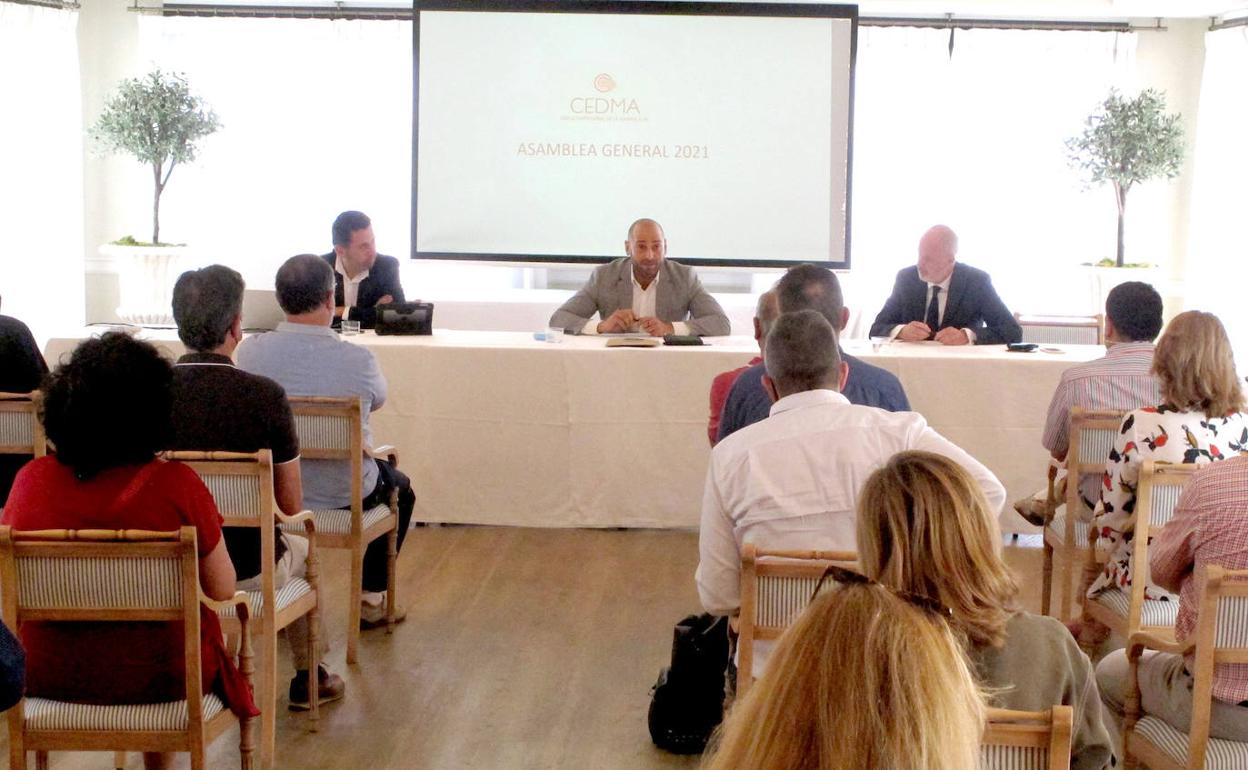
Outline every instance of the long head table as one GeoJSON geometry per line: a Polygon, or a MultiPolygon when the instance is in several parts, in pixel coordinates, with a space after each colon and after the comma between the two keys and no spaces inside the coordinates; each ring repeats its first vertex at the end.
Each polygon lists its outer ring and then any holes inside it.
{"type": "MultiPolygon", "coordinates": [[[[709,384],[716,373],[743,365],[758,352],[754,339],[740,337],[712,338],[703,347],[606,348],[603,338],[566,337],[558,345],[539,341],[530,333],[438,330],[429,337],[379,337],[369,333],[345,339],[373,350],[389,383],[389,400],[372,418],[376,440],[399,447],[402,469],[412,477],[419,521],[562,527],[697,527],[709,450],[706,435],[709,384]]],[[[975,455],[1000,477],[1012,500],[1041,486],[1047,455],[1039,443],[1048,401],[1064,368],[1104,354],[1100,346],[1061,346],[1061,353],[1010,354],[1000,347],[949,348],[899,343],[875,347],[871,343],[846,341],[845,351],[897,374],[912,404],[936,429],[975,455]]],[[[45,352],[52,366],[83,337],[51,339],[45,352]]],[[[144,336],[177,356],[183,351],[173,332],[142,332],[144,336]]],[[[1006,529],[1027,528],[1011,511],[1001,518],[1006,529]]]]}

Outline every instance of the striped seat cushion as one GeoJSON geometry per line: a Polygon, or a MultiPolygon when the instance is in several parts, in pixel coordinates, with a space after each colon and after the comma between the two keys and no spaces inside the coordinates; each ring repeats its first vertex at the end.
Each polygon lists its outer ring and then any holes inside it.
{"type": "Polygon", "coordinates": [[[982,745],[980,753],[980,770],[1047,770],[1049,754],[1047,748],[998,745],[982,745]]]}
{"type": "MultiPolygon", "coordinates": [[[[71,703],[32,697],[24,701],[26,728],[31,730],[154,731],[183,731],[188,725],[187,701],[129,705],[94,705],[71,703]]],[[[204,722],[223,711],[224,705],[215,694],[205,694],[203,700],[204,722]]]]}
{"type": "MultiPolygon", "coordinates": [[[[301,597],[310,593],[312,589],[309,583],[303,578],[292,578],[281,588],[276,591],[276,611],[279,612],[301,597]]],[[[264,599],[262,591],[247,591],[248,598],[251,604],[253,614],[257,616],[263,611],[264,599]]],[[[231,618],[236,616],[236,608],[232,605],[219,611],[218,616],[231,618]]]]}
{"type": "MultiPolygon", "coordinates": [[[[1153,716],[1145,716],[1135,726],[1135,732],[1181,764],[1185,763],[1187,754],[1189,740],[1187,734],[1178,730],[1161,719],[1153,716]]],[[[1205,765],[1206,770],[1248,770],[1248,744],[1229,740],[1210,738],[1207,743],[1205,765]]]]}
{"type": "MultiPolygon", "coordinates": [[[[342,509],[331,509],[327,510],[313,510],[318,533],[335,534],[349,534],[351,529],[351,511],[342,509]]],[[[380,505],[364,512],[362,518],[362,528],[367,529],[391,515],[388,505],[380,505]]],[[[282,528],[287,531],[297,533],[304,533],[304,528],[302,524],[283,524],[282,528]]]]}
{"type": "MultiPolygon", "coordinates": [[[[1174,627],[1179,605],[1178,596],[1172,596],[1171,600],[1167,601],[1157,600],[1144,600],[1141,616],[1142,625],[1157,626],[1174,627]]],[[[1130,598],[1128,593],[1120,589],[1107,589],[1096,596],[1094,600],[1103,605],[1124,618],[1127,616],[1130,598]]]]}
{"type": "MultiPolygon", "coordinates": [[[[1066,524],[1066,515],[1063,509],[1055,515],[1047,527],[1046,538],[1061,544],[1065,544],[1066,524]]],[[[1075,534],[1075,544],[1080,547],[1087,546],[1090,524],[1076,518],[1074,526],[1075,534]]]]}

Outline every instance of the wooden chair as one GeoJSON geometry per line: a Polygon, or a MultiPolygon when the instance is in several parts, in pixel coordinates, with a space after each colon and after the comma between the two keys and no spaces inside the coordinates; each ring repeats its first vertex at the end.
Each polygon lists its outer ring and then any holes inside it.
{"type": "MultiPolygon", "coordinates": [[[[112,751],[189,752],[192,770],[205,768],[205,746],[236,722],[235,716],[216,695],[201,693],[200,603],[218,612],[228,605],[237,612],[241,629],[240,668],[250,683],[252,654],[248,623],[252,611],[246,595],[240,592],[224,603],[210,600],[200,594],[195,529],[188,526],[173,532],[94,530],[15,531],[0,525],[0,582],[3,586],[3,620],[13,629],[28,621],[60,622],[166,621],[180,623],[184,632],[186,701],[134,705],[88,705],[28,697],[8,712],[11,769],[25,770],[27,751],[35,751],[37,768],[47,770],[49,751],[112,751]]],[[[241,768],[251,770],[253,753],[251,719],[240,725],[241,768]]]]}
{"type": "Polygon", "coordinates": [[[1128,642],[1129,677],[1126,697],[1123,739],[1126,766],[1129,770],[1141,764],[1156,770],[1191,770],[1248,767],[1248,743],[1209,737],[1214,669],[1218,664],[1248,664],[1248,571],[1230,571],[1218,566],[1205,568],[1204,583],[1200,591],[1198,617],[1193,635],[1182,644],[1144,631],[1133,633],[1128,642]],[[1139,658],[1145,649],[1184,655],[1194,654],[1193,673],[1193,704],[1191,721],[1185,734],[1158,717],[1141,714],[1138,669],[1139,658]]]}
{"type": "MultiPolygon", "coordinates": [[[[41,396],[38,391],[28,393],[0,393],[0,455],[32,455],[39,458],[46,454],[47,444],[42,424],[37,415],[41,396]]],[[[4,501],[0,499],[0,511],[4,501]]]]}
{"type": "MultiPolygon", "coordinates": [[[[1126,639],[1140,630],[1149,630],[1160,636],[1173,638],[1173,629],[1179,606],[1178,596],[1172,596],[1167,600],[1144,600],[1149,576],[1148,548],[1151,531],[1162,528],[1171,518],[1183,487],[1187,481],[1202,465],[1157,463],[1146,460],[1141,469],[1136,495],[1135,520],[1132,544],[1132,583],[1129,589],[1108,588],[1092,599],[1084,599],[1084,615],[1106,626],[1126,639]]],[[[1084,573],[1094,578],[1099,566],[1094,548],[1089,550],[1089,568],[1084,573]]]]}
{"type": "Polygon", "coordinates": [[[1067,316],[1023,315],[1015,312],[1014,317],[1022,329],[1022,342],[1045,345],[1065,344],[1104,345],[1104,314],[1088,316],[1067,316]]]}
{"type": "MultiPolygon", "coordinates": [[[[267,449],[254,453],[204,452],[177,451],[165,453],[165,458],[184,462],[194,470],[210,491],[227,527],[258,528],[261,546],[261,590],[245,592],[258,618],[259,629],[252,628],[263,654],[264,664],[260,672],[259,700],[261,712],[261,767],[273,768],[275,752],[277,681],[277,632],[306,615],[309,623],[308,644],[309,730],[316,731],[319,715],[317,667],[319,661],[319,586],[315,523],[311,512],[304,511],[295,516],[287,516],[277,509],[274,492],[271,452],[267,449]],[[299,527],[309,543],[305,578],[292,578],[280,589],[275,587],[275,520],[292,527],[299,527]]],[[[238,633],[240,621],[230,607],[219,615],[223,630],[228,634],[238,633]]]]}
{"type": "Polygon", "coordinates": [[[988,720],[981,742],[981,755],[980,770],[1068,770],[1070,766],[1073,728],[1073,707],[1064,705],[1057,705],[1048,710],[1037,712],[1017,711],[993,708],[989,710],[988,720]]]}
{"type": "MultiPolygon", "coordinates": [[[[393,493],[387,505],[379,505],[367,511],[363,511],[362,470],[366,449],[363,445],[360,398],[290,397],[302,458],[306,460],[326,459],[348,461],[351,469],[350,509],[312,510],[320,547],[350,549],[351,557],[346,659],[349,664],[357,663],[364,550],[374,539],[388,536],[387,633],[392,633],[394,624],[398,521],[397,492],[393,493]]],[[[369,451],[385,457],[397,468],[397,454],[393,447],[383,446],[369,451]]],[[[282,524],[283,529],[291,529],[292,525],[282,524]]]]}
{"type": "Polygon", "coordinates": [[[1109,411],[1087,411],[1075,406],[1070,413],[1069,446],[1066,462],[1067,471],[1064,512],[1057,514],[1057,497],[1054,487],[1054,468],[1050,468],[1046,516],[1048,520],[1043,531],[1043,554],[1041,614],[1050,615],[1055,556],[1058,570],[1059,613],[1056,617],[1062,620],[1069,619],[1077,583],[1079,554],[1089,548],[1090,524],[1083,519],[1089,514],[1080,496],[1080,482],[1089,476],[1099,479],[1105,472],[1107,459],[1116,438],[1125,412],[1109,411]]]}
{"type": "Polygon", "coordinates": [[[741,606],[739,619],[738,658],[736,696],[742,697],[753,681],[754,642],[778,639],[786,628],[806,607],[826,568],[831,564],[853,567],[857,561],[857,553],[850,551],[794,551],[761,549],[752,544],[746,544],[742,551],[741,606]]]}

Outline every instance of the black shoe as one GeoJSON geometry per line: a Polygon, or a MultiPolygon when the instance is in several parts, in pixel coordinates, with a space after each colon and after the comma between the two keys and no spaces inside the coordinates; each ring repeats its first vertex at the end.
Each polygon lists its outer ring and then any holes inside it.
{"type": "MultiPolygon", "coordinates": [[[[345,682],[339,675],[331,673],[323,666],[318,666],[318,684],[319,706],[324,704],[342,699],[345,693],[345,682]]],[[[290,684],[289,693],[289,709],[299,711],[305,711],[310,709],[310,704],[307,688],[307,671],[297,671],[290,684]]]]}

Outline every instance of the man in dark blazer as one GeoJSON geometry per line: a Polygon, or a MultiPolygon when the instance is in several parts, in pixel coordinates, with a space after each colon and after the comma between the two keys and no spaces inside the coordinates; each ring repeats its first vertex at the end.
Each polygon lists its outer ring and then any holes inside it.
{"type": "Polygon", "coordinates": [[[400,281],[398,259],[376,253],[375,239],[369,217],[359,211],[345,211],[336,218],[332,227],[334,251],[322,256],[335,271],[335,325],[338,319],[358,320],[363,328],[373,328],[376,320],[375,307],[380,304],[405,302],[405,297],[400,281]]]}
{"type": "Polygon", "coordinates": [[[1021,341],[1022,329],[997,294],[986,272],[956,262],[957,236],[949,227],[938,225],[928,230],[920,240],[918,265],[899,271],[891,295],[871,326],[871,337],[888,337],[906,341],[934,340],[947,345],[980,344],[1003,344],[1021,341]]]}
{"type": "Polygon", "coordinates": [[[667,260],[665,235],[659,223],[651,219],[639,219],[630,226],[625,244],[627,256],[597,267],[586,284],[552,315],[548,326],[576,334],[638,332],[654,336],[674,334],[709,336],[730,335],[730,322],[720,305],[704,288],[691,267],[667,260]],[[593,321],[594,314],[599,314],[600,321],[593,321]]]}

